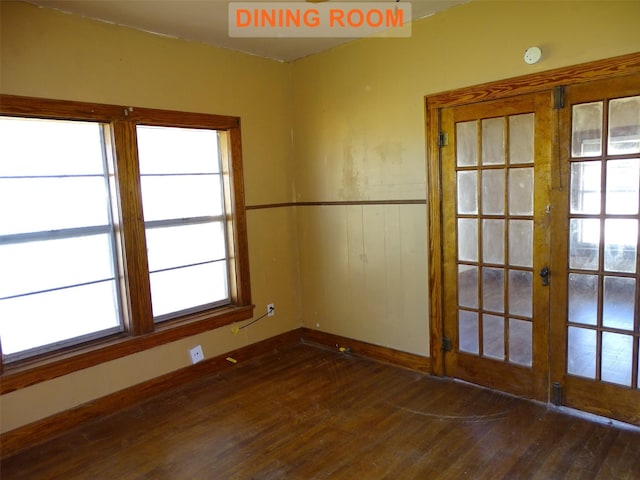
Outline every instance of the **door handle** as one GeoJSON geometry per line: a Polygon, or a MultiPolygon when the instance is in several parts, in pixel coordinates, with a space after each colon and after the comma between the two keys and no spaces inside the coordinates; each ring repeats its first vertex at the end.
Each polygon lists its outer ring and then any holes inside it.
{"type": "Polygon", "coordinates": [[[542,280],[542,285],[544,286],[548,286],[549,284],[549,278],[550,272],[549,268],[545,266],[540,272],[539,275],[541,276],[542,280]]]}

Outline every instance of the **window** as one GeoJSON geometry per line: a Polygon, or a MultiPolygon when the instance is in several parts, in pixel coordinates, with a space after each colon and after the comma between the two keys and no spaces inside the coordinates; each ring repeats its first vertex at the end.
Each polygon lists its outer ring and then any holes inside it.
{"type": "Polygon", "coordinates": [[[114,226],[110,197],[109,179],[103,131],[104,125],[97,123],[0,117],[0,264],[0,332],[3,350],[8,359],[16,359],[49,350],[66,343],[122,331],[120,296],[117,286],[114,226]]]}
{"type": "Polygon", "coordinates": [[[158,321],[169,319],[182,312],[228,303],[228,271],[226,263],[226,243],[218,135],[214,130],[137,125],[137,134],[142,196],[154,318],[158,321]]]}
{"type": "Polygon", "coordinates": [[[0,96],[0,303],[0,342],[4,366],[17,365],[24,359],[48,360],[48,353],[62,351],[88,356],[90,365],[250,317],[252,312],[248,274],[248,261],[243,192],[239,118],[233,117],[0,96]]]}

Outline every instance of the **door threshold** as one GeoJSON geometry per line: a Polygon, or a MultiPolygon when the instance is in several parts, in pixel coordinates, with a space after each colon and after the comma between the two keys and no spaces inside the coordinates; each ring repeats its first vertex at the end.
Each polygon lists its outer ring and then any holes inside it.
{"type": "Polygon", "coordinates": [[[465,384],[473,387],[498,393],[508,396],[535,403],[539,405],[546,406],[548,410],[555,412],[561,413],[602,425],[605,425],[634,432],[640,432],[640,426],[592,413],[580,410],[570,407],[562,405],[556,405],[550,402],[546,403],[538,400],[518,396],[511,393],[498,390],[482,385],[453,377],[442,377],[453,381],[457,383],[465,384]]]}
{"type": "Polygon", "coordinates": [[[548,407],[551,410],[587,420],[598,424],[611,426],[619,429],[623,429],[635,432],[640,432],[640,426],[638,426],[618,420],[592,413],[561,405],[559,406],[549,402],[548,407]]]}

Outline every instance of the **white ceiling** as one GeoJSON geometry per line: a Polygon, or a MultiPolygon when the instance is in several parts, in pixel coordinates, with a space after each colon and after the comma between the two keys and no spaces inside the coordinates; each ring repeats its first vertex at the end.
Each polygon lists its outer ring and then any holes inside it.
{"type": "MultiPolygon", "coordinates": [[[[159,34],[201,42],[219,47],[227,48],[282,61],[289,61],[326,50],[354,39],[336,38],[231,38],[228,34],[228,0],[25,0],[30,3],[38,5],[159,34]]],[[[412,6],[412,16],[414,20],[428,16],[469,0],[415,0],[410,2],[412,6]]],[[[277,0],[279,1],[294,2],[303,0],[277,0]]],[[[347,0],[330,0],[334,2],[342,2],[347,0]]],[[[354,0],[368,2],[377,0],[354,0]]]]}

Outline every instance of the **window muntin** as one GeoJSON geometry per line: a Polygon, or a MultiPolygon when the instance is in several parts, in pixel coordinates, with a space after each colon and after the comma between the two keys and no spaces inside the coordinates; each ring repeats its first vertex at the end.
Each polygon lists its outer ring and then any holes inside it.
{"type": "Polygon", "coordinates": [[[0,117],[0,250],[0,333],[5,361],[11,361],[76,343],[122,331],[123,325],[117,275],[115,236],[109,184],[109,171],[104,138],[105,125],[97,122],[87,122],[0,117]]]}
{"type": "Polygon", "coordinates": [[[147,244],[153,315],[156,322],[176,317],[186,312],[197,311],[229,303],[229,276],[226,258],[226,236],[219,138],[217,130],[138,125],[136,129],[142,198],[147,244]]]}

